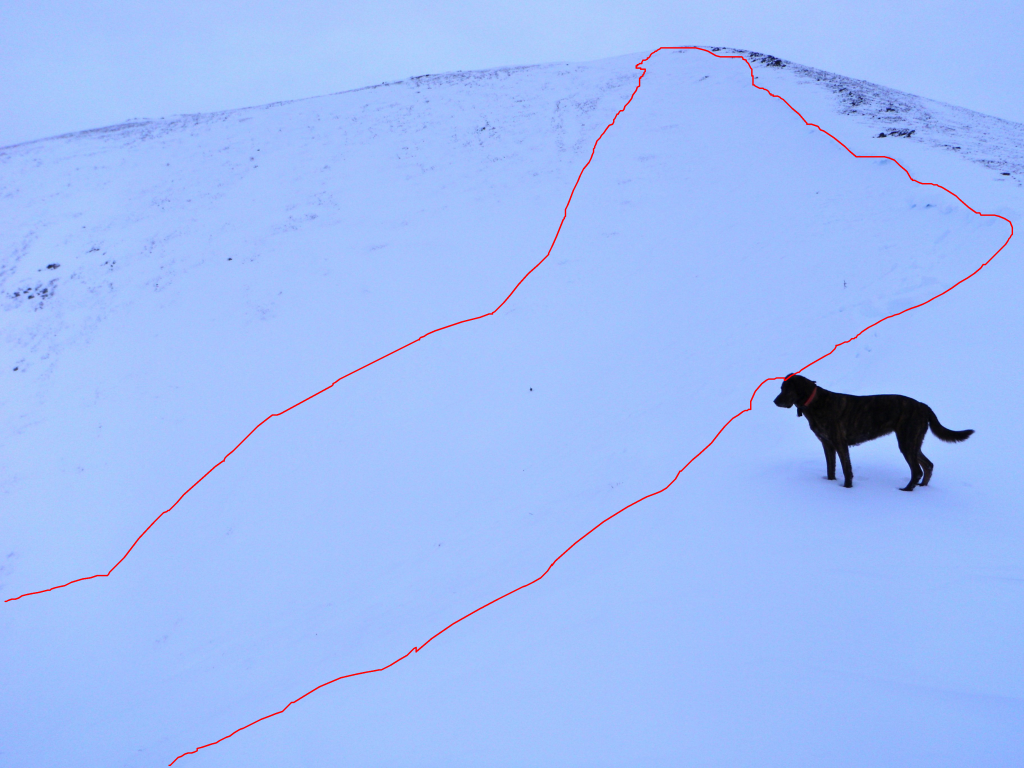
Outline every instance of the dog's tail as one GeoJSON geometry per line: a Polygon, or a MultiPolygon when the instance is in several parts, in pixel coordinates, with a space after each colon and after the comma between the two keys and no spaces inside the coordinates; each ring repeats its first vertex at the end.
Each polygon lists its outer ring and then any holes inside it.
{"type": "Polygon", "coordinates": [[[941,425],[933,411],[929,407],[929,425],[933,434],[942,441],[952,443],[964,441],[973,434],[974,430],[968,430],[956,431],[950,430],[941,425]]]}

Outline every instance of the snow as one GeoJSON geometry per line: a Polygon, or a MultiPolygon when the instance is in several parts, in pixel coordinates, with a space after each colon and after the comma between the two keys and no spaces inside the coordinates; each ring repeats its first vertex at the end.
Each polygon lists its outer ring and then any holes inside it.
{"type": "MultiPolygon", "coordinates": [[[[387,665],[471,610],[539,576],[562,550],[611,513],[666,484],[748,401],[759,381],[798,369],[879,318],[923,301],[978,268],[1009,236],[1005,221],[976,216],[941,189],[914,184],[891,160],[858,160],[750,83],[747,65],[697,52],[663,51],[652,58],[640,92],[597,148],[550,257],[495,315],[434,334],[267,423],[154,526],[111,576],[2,604],[0,764],[16,766],[155,766],[229,734],[335,677],[387,665]]],[[[773,406],[774,382],[669,489],[614,518],[564,556],[543,580],[472,616],[387,671],[343,680],[176,766],[383,765],[513,765],[1006,766],[1019,759],[1024,718],[1024,518],[1015,485],[1020,424],[1022,254],[1018,236],[981,273],[943,298],[873,329],[804,373],[830,390],[860,394],[899,392],[928,403],[948,428],[977,430],[965,444],[924,443],[936,467],[931,486],[899,494],[909,472],[891,436],[853,449],[854,489],[825,481],[822,449],[803,421],[773,406]]],[[[236,111],[133,123],[0,149],[2,263],[0,596],[4,599],[109,570],[146,526],[261,421],[431,329],[492,311],[549,247],[570,191],[594,141],[636,85],[636,57],[430,76],[325,97],[236,111]]],[[[918,179],[944,184],[977,210],[1021,221],[1023,126],[876,87],[852,110],[833,76],[755,56],[757,80],[861,154],[892,154],[918,179]],[[894,123],[871,103],[909,106],[894,123]],[[896,126],[915,134],[874,138],[896,126]]]]}

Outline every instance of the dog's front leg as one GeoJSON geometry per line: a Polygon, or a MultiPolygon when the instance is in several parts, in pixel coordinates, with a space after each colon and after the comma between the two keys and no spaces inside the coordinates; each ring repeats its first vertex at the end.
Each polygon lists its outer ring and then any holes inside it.
{"type": "Polygon", "coordinates": [[[844,443],[840,442],[836,444],[835,448],[838,453],[844,474],[844,488],[851,488],[853,476],[851,461],[850,460],[848,446],[844,443]]]}
{"type": "Polygon", "coordinates": [[[822,443],[826,458],[827,472],[827,480],[835,480],[836,478],[835,472],[836,468],[836,451],[832,444],[823,440],[822,443]]]}

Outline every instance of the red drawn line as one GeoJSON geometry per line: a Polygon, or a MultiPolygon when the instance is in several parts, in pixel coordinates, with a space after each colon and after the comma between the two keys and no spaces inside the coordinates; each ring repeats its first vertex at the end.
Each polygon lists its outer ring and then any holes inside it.
{"type": "Polygon", "coordinates": [[[558,239],[568,213],[568,209],[583,174],[592,161],[597,145],[631,101],[639,87],[639,82],[629,99],[618,111],[596,140],[587,161],[581,170],[573,186],[554,237],[543,258],[524,275],[500,304],[493,310],[484,314],[452,323],[432,330],[378,358],[355,369],[333,381],[330,385],[278,413],[271,414],[258,424],[216,464],[194,483],[168,508],[159,514],[137,538],[125,553],[107,572],[79,578],[47,589],[26,593],[4,600],[5,603],[15,601],[27,596],[42,594],[66,587],[72,584],[92,579],[108,577],[127,557],[135,546],[160,518],[172,510],[194,488],[211,473],[220,466],[258,429],[271,419],[284,414],[327,391],[344,379],[414,344],[435,333],[480,319],[492,316],[504,306],[523,283],[550,255],[558,239]]]}
{"type": "MultiPolygon", "coordinates": [[[[318,690],[342,679],[383,671],[397,664],[413,653],[417,653],[442,634],[467,618],[515,593],[528,587],[543,579],[560,559],[585,538],[620,513],[645,500],[661,493],[669,488],[689,465],[709,447],[732,421],[752,408],[753,398],[752,394],[749,407],[734,416],[719,431],[712,440],[681,469],[666,486],[635,501],[604,519],[576,540],[557,557],[540,576],[494,599],[456,620],[429,638],[421,645],[413,648],[405,654],[384,667],[343,675],[320,685],[287,704],[280,710],[260,718],[213,742],[201,746],[191,751],[183,753],[167,764],[171,766],[181,758],[196,753],[200,750],[217,744],[262,721],[280,714],[296,703],[318,690]]],[[[775,377],[771,379],[766,379],[758,388],[768,381],[784,377],[775,377]]]]}
{"type": "MultiPolygon", "coordinates": [[[[442,634],[469,617],[517,592],[533,585],[545,577],[559,560],[578,544],[603,525],[623,512],[640,503],[667,490],[691,464],[709,448],[735,419],[752,410],[754,397],[766,382],[787,378],[782,376],[765,378],[755,389],[751,396],[747,407],[729,419],[708,443],[683,466],[666,486],[635,501],[602,520],[575,541],[553,560],[543,573],[534,579],[498,597],[457,619],[425,641],[384,667],[343,675],[320,685],[287,704],[280,710],[260,718],[215,741],[181,754],[169,763],[170,767],[181,758],[217,744],[258,723],[282,713],[294,704],[322,688],[344,679],[386,670],[402,661],[412,654],[417,653],[442,634]]],[[[971,211],[980,216],[994,216],[1007,222],[1010,226],[1010,234],[1001,247],[980,266],[967,276],[940,293],[923,302],[883,318],[868,326],[854,336],[835,345],[832,350],[799,369],[800,373],[835,352],[840,346],[850,343],[867,331],[885,321],[927,304],[944,295],[975,275],[988,264],[1006,247],[1013,235],[1013,226],[1010,220],[997,214],[983,214],[975,210],[954,193],[939,184],[917,181],[896,159],[886,156],[863,156],[857,155],[833,135],[816,125],[808,122],[789,102],[755,83],[753,69],[749,61],[741,55],[722,55],[706,49],[692,46],[664,46],[653,51],[634,67],[641,71],[637,84],[629,98],[598,138],[583,171],[589,165],[598,143],[635,96],[647,71],[643,65],[655,54],[663,50],[698,50],[723,59],[742,59],[750,70],[752,85],[785,103],[807,125],[816,128],[832,138],[854,157],[861,159],[888,159],[894,162],[916,183],[940,188],[953,196],[971,211]]],[[[516,289],[547,257],[554,245],[554,241],[544,258],[516,285],[516,289]]],[[[566,220],[564,211],[562,221],[566,220]]]]}

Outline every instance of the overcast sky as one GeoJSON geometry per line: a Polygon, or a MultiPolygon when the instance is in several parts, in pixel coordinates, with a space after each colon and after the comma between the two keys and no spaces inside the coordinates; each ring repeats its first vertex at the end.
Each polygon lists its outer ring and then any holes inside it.
{"type": "Polygon", "coordinates": [[[1024,123],[1024,0],[1001,0],[984,3],[944,0],[799,0],[787,1],[655,0],[522,0],[518,2],[377,0],[369,1],[163,0],[0,0],[0,146],[145,117],[219,110],[323,94],[428,73],[558,61],[580,61],[651,50],[661,45],[718,45],[751,49],[1024,123]]]}

